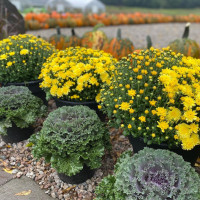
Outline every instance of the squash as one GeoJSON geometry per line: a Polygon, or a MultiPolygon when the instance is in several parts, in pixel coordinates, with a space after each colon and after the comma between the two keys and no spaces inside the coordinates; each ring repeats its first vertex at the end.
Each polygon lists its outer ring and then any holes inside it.
{"type": "Polygon", "coordinates": [[[107,43],[105,43],[102,50],[113,55],[115,58],[120,59],[125,56],[126,56],[134,51],[134,46],[132,42],[128,38],[122,39],[121,36],[121,30],[120,27],[117,31],[117,37],[113,38],[107,43]]]}
{"type": "Polygon", "coordinates": [[[96,24],[98,25],[94,26],[93,30],[85,33],[82,37],[81,41],[81,45],[82,47],[91,48],[97,50],[101,50],[103,48],[104,42],[105,44],[108,40],[108,39],[106,35],[103,31],[98,30],[98,28],[103,26],[103,24],[96,24]]]}
{"type": "Polygon", "coordinates": [[[51,37],[50,35],[49,42],[50,43],[56,47],[56,49],[62,50],[65,49],[65,35],[62,35],[60,29],[60,27],[58,26],[56,27],[57,33],[52,35],[51,37]]]}
{"type": "Polygon", "coordinates": [[[74,28],[72,28],[71,31],[72,34],[69,38],[68,35],[65,39],[65,48],[72,47],[80,46],[81,44],[81,38],[78,37],[75,32],[74,28]]]}
{"type": "Polygon", "coordinates": [[[181,53],[185,55],[186,56],[190,56],[195,58],[199,58],[200,56],[200,48],[198,44],[195,40],[188,39],[189,33],[189,31],[190,23],[187,23],[185,27],[183,35],[181,39],[177,39],[169,43],[169,45],[170,49],[176,53],[181,53]]]}

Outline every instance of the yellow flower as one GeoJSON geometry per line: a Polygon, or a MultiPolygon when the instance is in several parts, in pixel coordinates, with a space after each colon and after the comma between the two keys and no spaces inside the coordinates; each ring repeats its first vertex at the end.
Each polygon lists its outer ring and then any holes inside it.
{"type": "Polygon", "coordinates": [[[131,112],[131,114],[135,112],[135,110],[131,108],[129,111],[130,114],[131,112]]]}
{"type": "Polygon", "coordinates": [[[169,126],[168,122],[164,121],[160,121],[162,122],[158,122],[157,128],[158,126],[160,128],[162,132],[166,132],[164,131],[169,128],[169,126]]]}
{"type": "Polygon", "coordinates": [[[155,133],[153,133],[150,135],[154,138],[156,136],[155,133]]]}
{"type": "Polygon", "coordinates": [[[132,97],[134,97],[136,94],[136,90],[131,89],[129,90],[128,91],[128,95],[132,97]]]}
{"type": "Polygon", "coordinates": [[[159,107],[157,108],[156,109],[156,114],[159,116],[163,116],[164,118],[167,114],[167,110],[163,107],[159,107]]]}
{"type": "Polygon", "coordinates": [[[7,61],[7,67],[10,67],[13,63],[9,61],[8,63],[7,61]]]}
{"type": "Polygon", "coordinates": [[[146,120],[145,116],[140,116],[139,119],[141,122],[146,122],[146,120]]]}
{"type": "Polygon", "coordinates": [[[196,111],[190,109],[190,110],[185,111],[183,116],[187,122],[192,122],[197,119],[197,118],[196,114],[197,115],[196,111]]]}
{"type": "Polygon", "coordinates": [[[7,55],[6,54],[2,54],[1,56],[0,54],[0,60],[4,60],[7,59],[7,55]]]}
{"type": "Polygon", "coordinates": [[[170,109],[167,113],[167,120],[170,121],[176,121],[180,120],[181,116],[181,112],[178,108],[174,107],[170,107],[170,109]]]}
{"type": "Polygon", "coordinates": [[[131,129],[132,127],[132,125],[130,123],[128,126],[128,129],[131,129]]]}
{"type": "Polygon", "coordinates": [[[195,134],[192,134],[191,137],[183,139],[182,142],[182,148],[185,150],[190,150],[194,148],[195,146],[200,144],[200,142],[199,135],[195,134]]]}
{"type": "Polygon", "coordinates": [[[122,102],[120,106],[121,111],[122,110],[126,110],[125,111],[129,110],[130,106],[130,104],[126,102],[122,102]]]}
{"type": "Polygon", "coordinates": [[[149,101],[149,102],[151,106],[155,106],[155,105],[157,101],[153,100],[151,101],[149,101]]]}
{"type": "Polygon", "coordinates": [[[27,49],[23,49],[20,51],[20,55],[25,55],[29,53],[29,50],[27,49]]]}

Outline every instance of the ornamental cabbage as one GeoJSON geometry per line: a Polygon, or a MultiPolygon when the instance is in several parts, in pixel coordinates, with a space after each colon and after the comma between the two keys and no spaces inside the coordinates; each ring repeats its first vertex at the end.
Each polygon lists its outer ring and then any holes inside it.
{"type": "Polygon", "coordinates": [[[30,90],[26,87],[22,86],[7,86],[9,87],[4,87],[0,88],[0,134],[5,135],[7,134],[7,128],[12,127],[12,123],[15,123],[17,127],[22,128],[26,128],[30,126],[34,125],[35,122],[37,118],[41,117],[46,115],[47,111],[47,109],[45,105],[43,105],[43,101],[39,98],[33,95],[30,90]]]}
{"type": "Polygon", "coordinates": [[[111,175],[103,179],[102,181],[96,189],[97,196],[96,200],[162,200],[195,200],[199,199],[200,195],[200,177],[190,165],[189,163],[184,161],[182,157],[170,151],[161,149],[155,150],[150,148],[146,148],[131,156],[130,150],[122,154],[115,167],[115,174],[111,176],[111,175]]]}
{"type": "Polygon", "coordinates": [[[36,134],[31,136],[30,142],[33,143],[32,150],[33,155],[37,158],[45,157],[46,162],[51,162],[52,167],[54,167],[59,173],[63,173],[69,176],[75,175],[83,169],[84,164],[93,169],[97,168],[101,166],[101,160],[104,153],[105,148],[109,148],[109,131],[105,127],[98,117],[95,111],[86,106],[76,106],[72,107],[68,106],[64,106],[50,113],[46,120],[44,121],[42,130],[36,134]]]}

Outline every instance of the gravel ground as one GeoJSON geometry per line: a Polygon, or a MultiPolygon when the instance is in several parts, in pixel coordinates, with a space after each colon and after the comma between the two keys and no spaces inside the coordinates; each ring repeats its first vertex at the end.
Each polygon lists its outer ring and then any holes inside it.
{"type": "MultiPolygon", "coordinates": [[[[105,154],[102,161],[102,168],[97,169],[93,177],[85,182],[81,184],[75,185],[67,184],[60,180],[58,176],[56,171],[51,167],[49,163],[45,163],[44,159],[40,159],[38,160],[34,159],[31,153],[31,148],[27,147],[28,141],[26,140],[15,144],[6,144],[0,139],[0,167],[6,167],[6,169],[13,169],[13,174],[14,178],[19,178],[24,175],[32,179],[37,183],[38,183],[41,189],[44,189],[44,192],[55,198],[62,200],[91,200],[95,198],[94,190],[103,177],[113,173],[114,165],[117,159],[121,153],[128,149],[132,149],[127,138],[122,135],[121,131],[111,128],[110,131],[110,136],[112,147],[112,151],[105,154]]],[[[37,126],[35,132],[41,129],[44,119],[39,119],[37,122],[37,126]]],[[[52,101],[50,101],[49,111],[56,109],[55,103],[52,101]]]]}
{"type": "MultiPolygon", "coordinates": [[[[115,26],[103,27],[99,30],[103,30],[109,38],[115,37],[117,32],[117,28],[121,28],[122,32],[122,38],[129,38],[133,43],[136,49],[142,48],[146,47],[146,35],[150,35],[152,39],[153,46],[157,48],[166,47],[169,43],[170,42],[178,38],[181,38],[184,30],[185,24],[186,23],[158,23],[160,24],[130,25],[125,25],[115,26]]],[[[198,23],[192,23],[190,27],[190,33],[189,38],[195,40],[200,44],[200,39],[199,35],[200,29],[200,24],[198,23]]],[[[56,30],[54,29],[48,29],[44,30],[28,31],[26,32],[34,35],[48,38],[48,37],[56,32],[56,30]]],[[[92,29],[92,27],[77,27],[76,29],[75,27],[75,32],[81,37],[85,32],[93,30],[92,29]]],[[[69,28],[62,28],[61,32],[65,35],[71,36],[71,29],[69,28]]]]}

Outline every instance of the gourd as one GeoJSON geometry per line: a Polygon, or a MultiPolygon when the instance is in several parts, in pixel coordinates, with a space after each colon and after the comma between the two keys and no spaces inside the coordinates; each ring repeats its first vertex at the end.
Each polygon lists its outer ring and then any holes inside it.
{"type": "Polygon", "coordinates": [[[97,50],[102,50],[103,46],[108,40],[107,36],[106,35],[103,31],[98,30],[99,27],[103,26],[103,24],[96,24],[98,25],[94,26],[93,30],[85,33],[82,37],[81,41],[81,45],[82,47],[91,48],[97,50]]]}
{"type": "Polygon", "coordinates": [[[129,38],[122,39],[121,36],[121,31],[120,27],[117,31],[117,37],[113,38],[107,43],[105,43],[102,50],[111,54],[116,58],[119,59],[133,52],[134,48],[133,42],[128,39],[129,38]]]}
{"type": "Polygon", "coordinates": [[[72,28],[71,31],[72,34],[69,38],[68,35],[65,39],[65,48],[72,47],[80,46],[81,44],[81,40],[76,34],[74,28],[72,28]]]}
{"type": "Polygon", "coordinates": [[[200,48],[198,44],[195,40],[192,40],[188,38],[189,34],[190,23],[187,23],[185,27],[183,35],[181,39],[177,39],[169,43],[169,45],[170,49],[176,53],[181,53],[185,55],[186,56],[190,56],[195,58],[199,58],[200,54],[200,48]]]}
{"type": "Polygon", "coordinates": [[[65,35],[61,34],[60,27],[58,26],[56,27],[57,33],[52,35],[51,37],[50,35],[49,42],[50,43],[56,47],[56,49],[63,50],[65,47],[65,35]]]}

